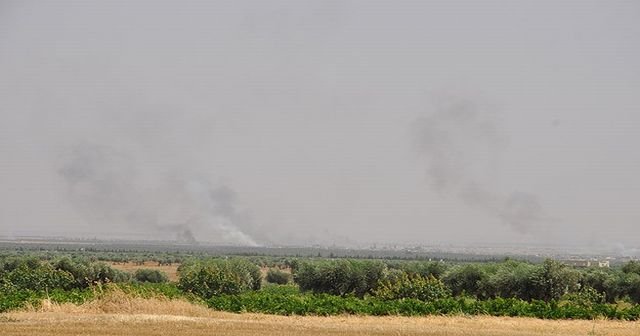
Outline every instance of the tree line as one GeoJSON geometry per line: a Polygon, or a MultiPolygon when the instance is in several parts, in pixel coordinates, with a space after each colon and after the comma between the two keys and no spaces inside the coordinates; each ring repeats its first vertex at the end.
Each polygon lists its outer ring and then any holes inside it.
{"type": "Polygon", "coordinates": [[[17,307],[31,299],[51,296],[75,302],[88,298],[93,288],[111,283],[138,284],[168,283],[162,290],[200,300],[217,309],[259,311],[262,303],[263,312],[281,309],[280,313],[294,313],[298,311],[321,314],[335,311],[325,306],[333,302],[341,308],[336,311],[349,313],[352,308],[358,313],[392,314],[396,312],[409,315],[424,312],[474,311],[495,314],[499,311],[516,316],[605,316],[615,318],[635,318],[640,312],[640,263],[632,261],[618,268],[574,268],[550,259],[538,264],[523,261],[509,260],[500,262],[452,264],[441,262],[415,261],[392,261],[349,259],[324,260],[310,259],[292,259],[282,260],[268,269],[264,280],[261,268],[265,265],[249,258],[186,258],[178,269],[179,281],[169,284],[166,275],[158,270],[140,269],[133,274],[117,270],[105,263],[85,258],[64,256],[45,260],[31,256],[0,257],[0,311],[17,307]],[[633,307],[623,311],[618,309],[620,302],[628,302],[633,307]],[[272,284],[263,289],[265,283],[272,284]]]}

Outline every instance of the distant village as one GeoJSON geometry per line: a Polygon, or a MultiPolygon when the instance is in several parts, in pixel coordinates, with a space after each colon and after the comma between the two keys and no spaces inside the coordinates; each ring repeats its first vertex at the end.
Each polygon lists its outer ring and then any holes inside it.
{"type": "Polygon", "coordinates": [[[559,261],[569,266],[578,267],[591,267],[610,268],[610,258],[603,259],[605,260],[594,258],[589,259],[560,259],[559,261]]]}

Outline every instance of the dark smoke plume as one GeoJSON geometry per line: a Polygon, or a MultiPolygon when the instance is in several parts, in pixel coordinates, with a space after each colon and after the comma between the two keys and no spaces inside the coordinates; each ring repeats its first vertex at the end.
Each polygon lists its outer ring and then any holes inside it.
{"type": "Polygon", "coordinates": [[[438,101],[434,113],[418,120],[414,125],[414,133],[419,152],[425,157],[427,164],[427,177],[433,188],[440,196],[453,195],[461,200],[466,205],[483,209],[495,218],[505,223],[513,230],[519,233],[531,233],[544,218],[544,212],[536,195],[530,193],[516,191],[506,195],[491,189],[483,180],[490,174],[504,145],[505,137],[501,132],[495,117],[484,108],[469,100],[454,98],[449,98],[438,101]]]}
{"type": "Polygon", "coordinates": [[[501,214],[502,219],[512,227],[516,231],[520,233],[529,233],[532,227],[544,219],[543,216],[543,209],[536,195],[524,192],[514,192],[507,198],[501,214]]]}

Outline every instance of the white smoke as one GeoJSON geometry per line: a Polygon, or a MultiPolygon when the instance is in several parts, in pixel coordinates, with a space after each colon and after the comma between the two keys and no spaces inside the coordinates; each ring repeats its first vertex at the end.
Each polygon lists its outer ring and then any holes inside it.
{"type": "Polygon", "coordinates": [[[151,238],[154,232],[173,232],[177,241],[192,243],[200,241],[253,246],[259,245],[244,229],[253,229],[247,216],[236,209],[234,192],[228,187],[223,185],[215,186],[205,179],[176,173],[151,179],[145,179],[144,171],[138,171],[132,157],[105,146],[83,144],[76,147],[59,170],[66,183],[70,201],[86,220],[95,227],[99,226],[127,230],[148,231],[151,238]]]}

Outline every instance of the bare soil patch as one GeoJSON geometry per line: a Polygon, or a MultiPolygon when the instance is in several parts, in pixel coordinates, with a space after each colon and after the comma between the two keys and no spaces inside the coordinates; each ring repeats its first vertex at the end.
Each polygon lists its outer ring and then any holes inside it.
{"type": "Polygon", "coordinates": [[[164,265],[160,265],[156,262],[150,261],[146,261],[141,264],[133,262],[121,263],[117,263],[113,262],[109,263],[113,268],[134,274],[136,270],[141,269],[156,269],[162,271],[166,273],[170,281],[174,282],[178,280],[177,268],[179,267],[179,264],[164,265]]]}

